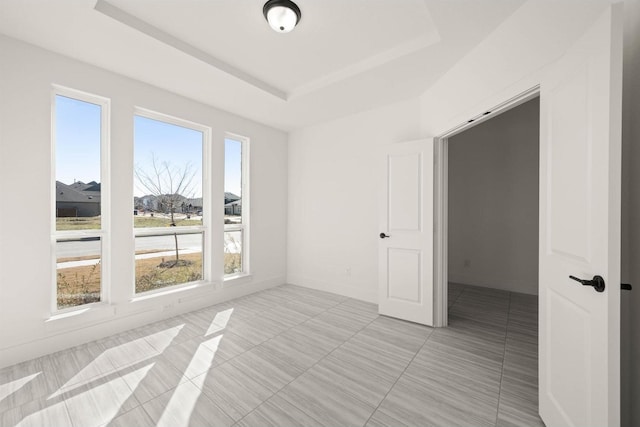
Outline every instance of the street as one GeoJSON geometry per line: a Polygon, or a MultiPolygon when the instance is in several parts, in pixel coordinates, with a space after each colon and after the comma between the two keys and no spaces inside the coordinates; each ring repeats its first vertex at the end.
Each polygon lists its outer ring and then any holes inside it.
{"type": "MultiPolygon", "coordinates": [[[[62,258],[81,257],[94,255],[99,257],[100,253],[100,241],[96,240],[83,240],[81,241],[66,241],[58,242],[56,246],[56,255],[58,259],[62,258]]],[[[170,251],[175,250],[175,242],[173,234],[161,236],[143,236],[135,238],[135,251],[170,251]]],[[[186,251],[195,252],[202,251],[202,234],[178,234],[178,246],[180,251],[186,251]]],[[[225,251],[231,253],[237,253],[241,252],[241,231],[225,232],[225,251]]]]}

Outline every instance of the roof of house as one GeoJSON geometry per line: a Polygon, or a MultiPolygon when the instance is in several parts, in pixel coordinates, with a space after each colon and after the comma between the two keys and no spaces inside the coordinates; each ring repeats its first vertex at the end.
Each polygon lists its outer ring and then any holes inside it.
{"type": "MultiPolygon", "coordinates": [[[[76,183],[69,185],[63,183],[59,181],[56,181],[56,202],[81,203],[100,203],[101,200],[100,191],[87,191],[79,190],[82,186],[86,186],[86,184],[76,183]],[[80,184],[82,185],[75,185],[80,184]]],[[[100,184],[95,183],[87,188],[93,187],[100,184]]]]}
{"type": "Polygon", "coordinates": [[[189,198],[185,200],[186,205],[187,204],[191,204],[193,206],[198,207],[202,207],[203,205],[203,198],[201,197],[197,198],[189,198]]]}
{"type": "Polygon", "coordinates": [[[240,197],[230,192],[225,192],[224,195],[225,201],[232,201],[239,200],[240,198],[240,197]]]}
{"type": "Polygon", "coordinates": [[[94,181],[88,182],[90,183],[85,183],[81,181],[77,181],[72,184],[68,185],[68,187],[70,187],[76,190],[81,191],[85,191],[100,192],[100,183],[98,183],[94,181]]]}

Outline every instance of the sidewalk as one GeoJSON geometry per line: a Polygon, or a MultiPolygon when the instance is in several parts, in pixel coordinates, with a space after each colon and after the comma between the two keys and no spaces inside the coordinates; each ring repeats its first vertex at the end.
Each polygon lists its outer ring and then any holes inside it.
{"type": "MultiPolygon", "coordinates": [[[[57,263],[57,269],[61,269],[95,265],[95,264],[99,263],[100,259],[90,259],[88,260],[72,261],[57,263]]],[[[151,258],[162,257],[175,256],[175,250],[169,250],[167,251],[149,253],[136,255],[134,259],[147,259],[151,258]]],[[[183,255],[197,253],[202,251],[190,249],[179,249],[180,255],[183,255]]]]}

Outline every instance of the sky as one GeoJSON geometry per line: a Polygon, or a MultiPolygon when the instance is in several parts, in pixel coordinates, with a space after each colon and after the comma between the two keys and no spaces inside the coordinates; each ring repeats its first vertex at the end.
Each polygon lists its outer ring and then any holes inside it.
{"type": "MultiPolygon", "coordinates": [[[[86,102],[57,95],[56,100],[56,180],[69,184],[77,181],[88,182],[93,181],[100,182],[100,106],[86,102]]],[[[134,116],[134,164],[141,170],[149,170],[153,154],[159,162],[168,162],[171,167],[182,171],[189,162],[195,174],[192,194],[184,196],[202,197],[202,154],[203,134],[199,131],[139,116],[134,116]]],[[[241,143],[230,139],[225,139],[225,190],[241,196],[241,143]]],[[[134,195],[140,196],[151,193],[136,181],[134,187],[134,195]]]]}

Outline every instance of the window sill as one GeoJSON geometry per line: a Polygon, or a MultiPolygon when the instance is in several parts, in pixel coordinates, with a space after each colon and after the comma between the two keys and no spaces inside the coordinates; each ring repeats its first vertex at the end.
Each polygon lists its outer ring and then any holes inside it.
{"type": "Polygon", "coordinates": [[[230,275],[225,277],[223,283],[223,287],[235,286],[244,284],[249,283],[254,279],[251,273],[240,273],[238,274],[230,275]]]}
{"type": "Polygon", "coordinates": [[[129,302],[134,303],[151,300],[165,296],[169,296],[194,290],[210,288],[216,289],[215,283],[211,282],[199,281],[201,282],[192,282],[181,285],[177,285],[161,289],[150,291],[135,295],[129,302]]]}
{"type": "Polygon", "coordinates": [[[92,323],[100,322],[115,315],[115,307],[104,302],[89,304],[86,306],[81,306],[61,312],[54,313],[44,321],[46,330],[53,331],[62,330],[72,328],[76,328],[81,324],[85,326],[92,323]]]}

